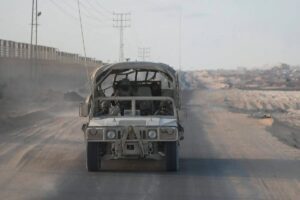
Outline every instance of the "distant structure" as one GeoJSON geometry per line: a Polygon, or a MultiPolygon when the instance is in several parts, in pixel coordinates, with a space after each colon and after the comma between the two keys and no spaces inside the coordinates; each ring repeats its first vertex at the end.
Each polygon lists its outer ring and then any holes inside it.
{"type": "Polygon", "coordinates": [[[115,13],[114,11],[113,16],[113,26],[114,28],[118,28],[120,31],[120,42],[119,57],[119,61],[122,62],[124,61],[124,28],[128,28],[130,27],[130,23],[131,19],[130,20],[131,13],[115,13]]]}
{"type": "Polygon", "coordinates": [[[150,58],[150,53],[151,49],[148,47],[141,47],[139,48],[138,49],[138,59],[142,61],[145,61],[150,58]]]}

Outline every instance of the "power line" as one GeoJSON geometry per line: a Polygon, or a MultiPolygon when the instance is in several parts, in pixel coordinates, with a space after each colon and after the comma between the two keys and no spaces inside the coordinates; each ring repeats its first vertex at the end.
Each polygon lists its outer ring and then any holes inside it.
{"type": "Polygon", "coordinates": [[[83,13],[85,16],[96,21],[101,22],[99,23],[108,22],[94,15],[93,13],[89,12],[89,10],[86,6],[85,4],[81,3],[80,4],[84,10],[88,13],[90,14],[83,13]]]}
{"type": "Polygon", "coordinates": [[[71,18],[76,20],[77,22],[78,20],[78,18],[74,16],[67,11],[53,0],[50,0],[51,3],[64,14],[71,18]]]}
{"type": "MultiPolygon", "coordinates": [[[[53,0],[50,0],[51,3],[63,14],[76,21],[77,23],[79,19],[79,18],[76,17],[67,10],[62,6],[58,4],[53,0]]],[[[81,9],[81,14],[85,15],[87,18],[91,19],[95,22],[100,25],[100,23],[102,27],[103,26],[103,22],[90,16],[89,16],[82,12],[82,11],[81,9]]],[[[91,28],[96,29],[95,25],[89,22],[86,22],[86,26],[87,25],[91,28]]],[[[60,1],[65,3],[65,4],[68,8],[72,8],[73,10],[76,9],[65,2],[66,1],[62,1],[60,1]]],[[[109,24],[105,25],[105,26],[109,26],[107,25],[109,24]]]]}
{"type": "Polygon", "coordinates": [[[76,15],[77,13],[77,2],[74,1],[74,5],[72,1],[72,3],[67,2],[69,1],[63,0],[65,1],[59,1],[59,3],[63,3],[67,6],[66,7],[73,11],[75,11],[76,15]]]}
{"type": "Polygon", "coordinates": [[[138,48],[138,56],[139,60],[144,61],[145,61],[150,58],[150,53],[151,49],[148,47],[142,47],[138,48]]]}
{"type": "Polygon", "coordinates": [[[81,33],[83,48],[85,60],[84,58],[84,64],[86,69],[86,73],[90,88],[91,91],[89,92],[92,92],[92,87],[91,83],[88,69],[86,63],[86,51],[85,44],[84,35],[82,21],[81,15],[80,4],[79,0],[77,0],[78,7],[78,11],[80,24],[81,33]]]}
{"type": "Polygon", "coordinates": [[[77,19],[76,19],[78,22],[79,18],[77,18],[77,14],[78,10],[77,11],[78,7],[77,9],[77,4],[76,0],[74,1],[72,0],[71,4],[69,1],[63,0],[64,1],[59,1],[59,3],[63,3],[65,6],[63,6],[63,8],[67,8],[71,13],[75,13],[73,14],[75,15],[77,19]]]}
{"type": "MultiPolygon", "coordinates": [[[[104,22],[105,22],[103,19],[99,18],[96,16],[90,13],[89,9],[84,4],[83,2],[80,2],[81,7],[85,10],[82,10],[81,8],[81,14],[88,18],[94,20],[92,21],[96,21],[102,24],[104,22]]],[[[78,9],[76,8],[75,8],[71,5],[73,4],[70,4],[65,1],[59,1],[62,2],[67,6],[65,7],[71,8],[71,9],[76,11],[78,9]]]]}
{"type": "Polygon", "coordinates": [[[98,1],[99,0],[95,0],[96,4],[104,11],[110,14],[113,14],[113,12],[101,5],[98,1]]]}
{"type": "Polygon", "coordinates": [[[120,42],[119,57],[119,61],[122,62],[124,61],[124,40],[123,42],[124,37],[123,34],[124,28],[126,28],[130,27],[130,18],[131,14],[129,13],[113,13],[113,27],[115,28],[119,28],[120,32],[120,42]]]}
{"type": "Polygon", "coordinates": [[[111,12],[110,14],[104,13],[99,8],[98,10],[98,6],[94,6],[91,2],[87,0],[87,1],[84,2],[87,3],[92,10],[98,15],[100,15],[105,18],[111,20],[112,14],[111,12]]]}

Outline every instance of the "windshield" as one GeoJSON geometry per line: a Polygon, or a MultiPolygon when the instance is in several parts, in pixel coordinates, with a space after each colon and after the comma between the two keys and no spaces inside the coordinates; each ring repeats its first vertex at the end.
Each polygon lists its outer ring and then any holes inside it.
{"type": "Polygon", "coordinates": [[[96,93],[101,94],[100,96],[104,96],[108,97],[113,96],[164,96],[169,95],[170,91],[174,90],[174,86],[173,79],[169,75],[159,71],[150,70],[123,69],[125,70],[113,70],[98,84],[96,93]]]}
{"type": "Polygon", "coordinates": [[[117,116],[122,116],[126,117],[131,116],[175,116],[175,109],[174,104],[172,99],[166,98],[157,98],[153,97],[149,98],[143,97],[138,97],[134,98],[99,98],[94,101],[93,114],[94,117],[117,116]]]}

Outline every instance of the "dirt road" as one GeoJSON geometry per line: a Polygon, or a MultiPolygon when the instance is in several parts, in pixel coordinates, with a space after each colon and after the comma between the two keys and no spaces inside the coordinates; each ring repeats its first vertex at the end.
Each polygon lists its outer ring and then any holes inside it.
{"type": "Polygon", "coordinates": [[[229,199],[300,199],[300,151],[282,143],[266,131],[266,125],[243,114],[232,113],[208,98],[204,91],[192,93],[190,100],[186,102],[185,139],[182,143],[180,150],[181,155],[180,166],[180,171],[176,173],[167,173],[158,169],[154,171],[148,169],[149,165],[134,163],[127,163],[126,171],[118,170],[95,173],[88,173],[85,167],[85,148],[80,128],[82,121],[76,117],[74,113],[54,115],[33,122],[29,125],[24,127],[4,130],[0,132],[0,199],[131,199],[229,199]],[[132,167],[136,168],[140,166],[138,172],[127,170],[132,167]]]}

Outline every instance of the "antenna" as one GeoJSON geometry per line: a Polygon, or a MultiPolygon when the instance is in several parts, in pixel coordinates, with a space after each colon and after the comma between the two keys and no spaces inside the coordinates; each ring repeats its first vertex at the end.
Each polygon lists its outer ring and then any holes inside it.
{"type": "Polygon", "coordinates": [[[119,28],[120,32],[120,42],[119,57],[119,61],[122,62],[124,61],[124,43],[123,38],[124,40],[123,34],[124,28],[126,28],[130,27],[130,23],[131,19],[130,20],[131,13],[115,13],[114,11],[113,16],[113,27],[115,28],[119,28]]]}
{"type": "Polygon", "coordinates": [[[139,48],[138,49],[138,56],[139,60],[144,61],[148,59],[149,59],[150,55],[150,50],[152,50],[148,47],[141,47],[139,48]]]}
{"type": "Polygon", "coordinates": [[[179,25],[178,29],[179,27],[178,44],[178,67],[179,69],[177,74],[178,84],[179,104],[180,108],[181,106],[182,95],[180,90],[181,90],[180,84],[181,78],[182,59],[182,7],[180,7],[179,14],[179,25]]]}
{"type": "Polygon", "coordinates": [[[182,62],[182,8],[180,8],[179,13],[179,25],[178,29],[179,33],[178,38],[178,64],[179,72],[181,72],[182,62]]]}

